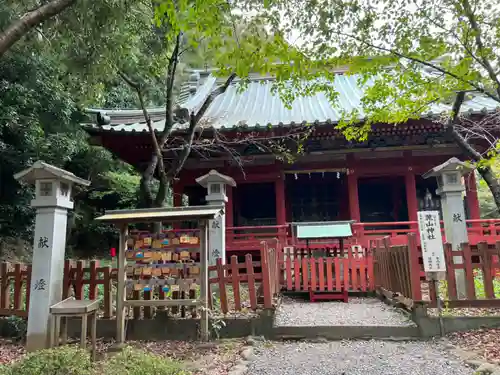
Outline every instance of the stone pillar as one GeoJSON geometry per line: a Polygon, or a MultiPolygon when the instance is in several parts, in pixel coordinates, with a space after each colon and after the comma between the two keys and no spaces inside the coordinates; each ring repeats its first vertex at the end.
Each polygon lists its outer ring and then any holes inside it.
{"type": "MultiPolygon", "coordinates": [[[[228,199],[225,191],[226,185],[233,187],[237,186],[235,182],[231,177],[221,174],[212,169],[209,173],[196,179],[196,182],[207,189],[207,193],[206,200],[208,205],[226,205],[228,199]]],[[[226,261],[226,224],[225,213],[224,213],[215,219],[209,221],[209,253],[208,255],[209,265],[215,265],[217,258],[221,258],[224,264],[226,261]]]]}
{"type": "MultiPolygon", "coordinates": [[[[468,242],[468,236],[464,206],[463,201],[463,194],[466,188],[462,183],[462,176],[471,172],[472,168],[454,157],[444,163],[427,172],[423,178],[437,177],[438,187],[436,192],[441,198],[441,203],[446,241],[452,244],[454,251],[460,250],[462,243],[468,242]]],[[[465,280],[465,270],[455,270],[458,297],[463,299],[466,295],[465,280]]],[[[453,256],[454,264],[463,264],[462,256],[453,256]]]]}
{"type": "Polygon", "coordinates": [[[36,208],[36,216],[33,253],[33,260],[30,291],[30,297],[27,334],[27,350],[32,351],[48,347],[48,343],[50,324],[50,306],[60,302],[62,298],[67,220],[68,209],[72,209],[74,205],[71,199],[71,190],[74,183],[88,186],[90,182],[79,178],[71,173],[37,160],[32,167],[14,175],[14,179],[35,185],[35,198],[30,204],[36,208]]]}

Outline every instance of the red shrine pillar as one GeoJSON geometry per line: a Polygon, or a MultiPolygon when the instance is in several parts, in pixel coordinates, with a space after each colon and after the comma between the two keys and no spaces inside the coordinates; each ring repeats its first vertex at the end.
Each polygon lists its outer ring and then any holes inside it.
{"type": "Polygon", "coordinates": [[[348,187],[349,207],[350,220],[354,220],[359,223],[360,221],[359,193],[358,192],[358,177],[355,173],[354,169],[348,169],[347,174],[348,187]]]}
{"type": "Polygon", "coordinates": [[[408,167],[408,169],[405,174],[405,178],[406,196],[408,211],[408,217],[409,221],[417,221],[418,219],[417,215],[418,209],[417,193],[416,188],[416,183],[415,174],[412,167],[408,167]]]}
{"type": "Polygon", "coordinates": [[[475,177],[475,172],[473,171],[468,175],[464,177],[466,186],[466,196],[470,219],[477,220],[481,218],[480,213],[479,202],[477,192],[477,185],[475,177]]]}
{"type": "Polygon", "coordinates": [[[285,183],[284,174],[280,171],[278,177],[275,182],[275,186],[276,208],[276,219],[277,225],[286,225],[286,214],[285,191],[285,183]]]}
{"type": "Polygon", "coordinates": [[[234,226],[233,201],[233,190],[234,188],[232,186],[226,185],[226,191],[227,201],[225,207],[225,218],[226,228],[228,227],[232,227],[234,226]]]}

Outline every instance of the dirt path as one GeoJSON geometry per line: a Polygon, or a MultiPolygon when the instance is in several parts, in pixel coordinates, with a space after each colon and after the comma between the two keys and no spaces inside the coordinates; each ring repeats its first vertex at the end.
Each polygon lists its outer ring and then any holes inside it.
{"type": "Polygon", "coordinates": [[[292,343],[275,343],[265,342],[255,348],[255,359],[249,364],[248,374],[257,375],[372,375],[473,375],[475,371],[465,366],[460,360],[448,352],[440,342],[394,342],[373,340],[371,341],[340,341],[321,343],[296,342],[292,343]]]}

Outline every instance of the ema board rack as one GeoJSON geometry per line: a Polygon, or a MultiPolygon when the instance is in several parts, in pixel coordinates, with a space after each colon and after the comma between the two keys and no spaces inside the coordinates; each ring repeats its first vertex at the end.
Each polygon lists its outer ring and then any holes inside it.
{"type": "Polygon", "coordinates": [[[137,234],[131,233],[127,238],[127,249],[124,255],[127,261],[126,270],[127,279],[126,287],[135,291],[151,291],[157,286],[164,292],[193,289],[196,285],[197,277],[200,273],[199,250],[201,238],[189,232],[184,233],[180,232],[176,233],[172,232],[155,235],[142,232],[137,234]]]}

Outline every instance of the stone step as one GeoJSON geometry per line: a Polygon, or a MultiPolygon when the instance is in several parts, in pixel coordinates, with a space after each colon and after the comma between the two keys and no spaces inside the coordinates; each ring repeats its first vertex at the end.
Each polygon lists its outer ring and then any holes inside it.
{"type": "Polygon", "coordinates": [[[412,340],[421,339],[418,327],[414,326],[278,326],[273,328],[273,338],[279,340],[314,340],[318,341],[325,340],[364,339],[408,340],[412,340]]]}

